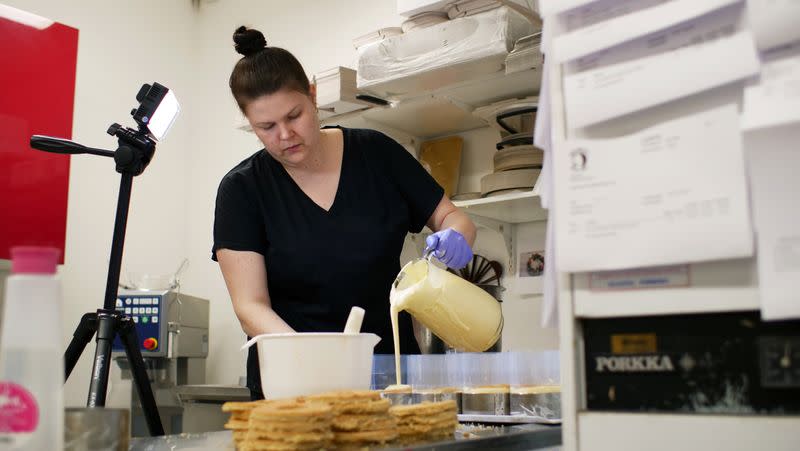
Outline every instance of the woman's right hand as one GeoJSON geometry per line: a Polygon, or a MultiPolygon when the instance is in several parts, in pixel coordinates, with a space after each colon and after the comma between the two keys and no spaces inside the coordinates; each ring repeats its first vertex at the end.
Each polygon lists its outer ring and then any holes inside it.
{"type": "Polygon", "coordinates": [[[450,268],[458,270],[466,266],[473,257],[473,253],[471,248],[462,234],[452,228],[447,229],[434,233],[426,238],[426,244],[425,255],[431,254],[435,258],[439,260],[450,268]]]}

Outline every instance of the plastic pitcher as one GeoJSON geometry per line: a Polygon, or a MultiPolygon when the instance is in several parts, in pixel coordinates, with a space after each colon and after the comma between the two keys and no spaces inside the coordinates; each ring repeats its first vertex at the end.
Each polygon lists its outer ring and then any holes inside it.
{"type": "Polygon", "coordinates": [[[500,338],[503,326],[501,305],[495,298],[482,289],[458,276],[438,267],[425,258],[412,261],[404,266],[394,282],[390,294],[390,301],[394,309],[407,311],[450,346],[463,351],[480,352],[487,350],[500,338]]]}

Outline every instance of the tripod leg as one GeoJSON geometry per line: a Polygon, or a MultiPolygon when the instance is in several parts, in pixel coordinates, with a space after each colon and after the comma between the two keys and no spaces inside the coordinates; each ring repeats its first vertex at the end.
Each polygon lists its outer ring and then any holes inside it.
{"type": "Polygon", "coordinates": [[[124,317],[120,319],[120,326],[119,331],[131,369],[132,374],[142,406],[151,436],[164,436],[164,431],[152,390],[144,365],[134,324],[132,320],[128,317],[124,317]]]}
{"type": "Polygon", "coordinates": [[[95,358],[93,364],[92,374],[87,402],[87,407],[103,407],[105,404],[110,364],[112,345],[118,327],[119,317],[119,313],[112,311],[98,310],[97,317],[97,332],[95,358]]]}
{"type": "Polygon", "coordinates": [[[97,320],[96,313],[88,313],[83,315],[73,335],[73,337],[64,355],[65,365],[65,383],[69,377],[87,344],[90,342],[97,328],[97,320]]]}

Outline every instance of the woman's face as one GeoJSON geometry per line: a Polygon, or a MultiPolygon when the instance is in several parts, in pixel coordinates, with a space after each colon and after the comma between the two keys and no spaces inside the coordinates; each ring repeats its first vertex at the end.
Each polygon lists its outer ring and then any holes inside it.
{"type": "Polygon", "coordinates": [[[294,90],[284,89],[271,94],[262,96],[247,104],[245,108],[245,114],[255,133],[264,145],[268,153],[279,162],[290,167],[302,165],[310,153],[310,149],[316,149],[320,140],[319,122],[316,115],[315,96],[315,88],[312,84],[310,96],[294,90]]]}

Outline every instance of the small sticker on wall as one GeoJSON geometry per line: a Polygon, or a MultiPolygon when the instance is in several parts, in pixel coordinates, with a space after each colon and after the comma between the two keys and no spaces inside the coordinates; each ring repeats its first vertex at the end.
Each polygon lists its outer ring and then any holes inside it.
{"type": "Polygon", "coordinates": [[[518,270],[518,277],[517,281],[520,294],[542,294],[542,284],[545,262],[543,249],[536,251],[520,252],[517,266],[518,270]]]}
{"type": "Polygon", "coordinates": [[[691,281],[689,265],[674,265],[624,270],[595,272],[589,273],[589,285],[591,291],[604,291],[684,287],[691,286],[691,281]]]}
{"type": "Polygon", "coordinates": [[[519,266],[519,277],[539,277],[543,275],[544,269],[544,251],[532,251],[530,252],[524,252],[520,254],[519,266]]]}

